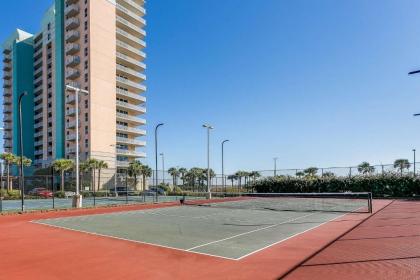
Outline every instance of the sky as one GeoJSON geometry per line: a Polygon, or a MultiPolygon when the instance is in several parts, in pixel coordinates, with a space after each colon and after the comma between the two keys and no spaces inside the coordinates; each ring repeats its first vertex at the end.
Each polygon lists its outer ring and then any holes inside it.
{"type": "MultiPolygon", "coordinates": [[[[398,158],[412,158],[412,148],[420,148],[420,118],[414,118],[412,114],[420,111],[420,76],[407,76],[408,71],[420,69],[420,2],[415,0],[358,0],[346,1],[324,0],[149,0],[146,5],[147,13],[147,116],[148,142],[146,163],[154,166],[154,125],[161,122],[166,124],[159,130],[159,152],[165,153],[165,169],[172,166],[187,167],[206,167],[206,131],[201,125],[208,122],[215,127],[211,132],[211,167],[221,173],[221,142],[225,139],[231,140],[225,146],[225,163],[226,173],[242,170],[273,170],[273,157],[278,157],[277,168],[304,168],[310,166],[326,167],[356,165],[365,160],[372,164],[391,163],[398,158]]],[[[42,15],[53,0],[21,0],[7,2],[2,8],[2,18],[0,28],[0,41],[4,41],[14,28],[18,27],[29,32],[38,32],[42,15]]]]}

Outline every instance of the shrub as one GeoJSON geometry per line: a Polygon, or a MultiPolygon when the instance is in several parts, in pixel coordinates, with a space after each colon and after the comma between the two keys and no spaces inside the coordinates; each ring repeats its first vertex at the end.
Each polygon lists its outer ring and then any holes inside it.
{"type": "Polygon", "coordinates": [[[397,197],[410,197],[420,195],[420,178],[411,176],[401,176],[394,174],[385,174],[387,175],[363,176],[343,177],[322,177],[307,178],[285,177],[271,177],[259,180],[252,186],[257,192],[264,193],[269,193],[318,192],[343,192],[347,191],[356,192],[372,192],[375,197],[384,197],[388,196],[397,197]]]}

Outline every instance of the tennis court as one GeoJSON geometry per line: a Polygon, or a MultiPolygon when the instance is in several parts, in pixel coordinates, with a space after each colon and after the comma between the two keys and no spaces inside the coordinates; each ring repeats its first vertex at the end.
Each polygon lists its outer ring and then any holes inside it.
{"type": "Polygon", "coordinates": [[[233,260],[239,260],[296,236],[346,215],[356,215],[360,212],[365,213],[369,211],[370,200],[368,194],[321,195],[259,195],[217,198],[211,200],[185,199],[185,205],[179,206],[101,214],[35,220],[34,223],[100,236],[113,238],[189,252],[195,254],[201,254],[233,260]]]}

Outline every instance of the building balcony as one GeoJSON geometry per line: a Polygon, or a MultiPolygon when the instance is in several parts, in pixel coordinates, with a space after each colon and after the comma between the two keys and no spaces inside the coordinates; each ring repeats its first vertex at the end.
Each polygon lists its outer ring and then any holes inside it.
{"type": "Polygon", "coordinates": [[[11,49],[4,48],[6,49],[3,50],[3,54],[10,54],[11,53],[11,49]]]}
{"type": "Polygon", "coordinates": [[[78,70],[74,69],[68,69],[66,72],[66,78],[68,79],[72,79],[72,80],[77,78],[80,77],[80,72],[78,70]]]}
{"type": "Polygon", "coordinates": [[[66,21],[65,26],[66,24],[66,29],[69,30],[76,28],[80,26],[80,22],[78,18],[73,17],[71,18],[70,18],[66,21]]]}
{"type": "Polygon", "coordinates": [[[43,95],[41,94],[37,95],[36,95],[34,99],[34,102],[37,103],[41,101],[42,101],[43,97],[43,95]]]}
{"type": "Polygon", "coordinates": [[[41,67],[38,67],[34,72],[34,76],[37,76],[38,74],[42,74],[43,69],[42,65],[41,67]]]}
{"type": "Polygon", "coordinates": [[[134,36],[127,32],[119,28],[117,28],[116,31],[117,35],[117,39],[119,39],[133,46],[133,47],[141,49],[146,47],[146,45],[145,41],[144,41],[138,37],[134,36]]]}
{"type": "Polygon", "coordinates": [[[134,12],[130,11],[131,10],[117,3],[116,6],[117,14],[130,21],[134,24],[139,25],[142,27],[146,25],[146,21],[139,15],[134,12]]]}
{"type": "Polygon", "coordinates": [[[79,0],[66,0],[66,4],[69,5],[73,4],[78,3],[79,0]]]}
{"type": "Polygon", "coordinates": [[[34,115],[34,120],[37,120],[43,118],[43,112],[41,112],[34,115]]]}
{"type": "Polygon", "coordinates": [[[9,97],[4,97],[3,100],[3,105],[11,105],[12,103],[12,99],[9,97]]]}
{"type": "Polygon", "coordinates": [[[135,125],[144,125],[146,124],[146,120],[145,119],[134,116],[133,116],[126,114],[120,113],[116,113],[116,117],[118,121],[119,120],[129,122],[135,125]]]}
{"type": "Polygon", "coordinates": [[[66,147],[66,153],[69,154],[75,154],[76,152],[76,148],[74,147],[66,147]]]}
{"type": "Polygon", "coordinates": [[[146,146],[146,141],[142,141],[128,138],[121,137],[117,137],[116,140],[117,143],[119,144],[123,144],[139,146],[143,147],[146,146]]]}
{"type": "Polygon", "coordinates": [[[144,114],[146,113],[146,109],[147,108],[132,104],[131,104],[127,102],[123,102],[118,100],[116,102],[117,108],[120,108],[124,110],[128,110],[133,112],[137,114],[144,114]]]}
{"type": "Polygon", "coordinates": [[[69,141],[76,141],[76,134],[72,133],[73,134],[66,135],[66,140],[69,141]]]}
{"type": "Polygon", "coordinates": [[[43,131],[42,130],[35,133],[34,132],[34,136],[35,138],[43,136],[43,131]]]}
{"type": "Polygon", "coordinates": [[[66,129],[75,129],[76,127],[76,121],[71,121],[67,123],[66,122],[66,126],[65,124],[66,129]]]}
{"type": "Polygon", "coordinates": [[[116,91],[117,95],[126,98],[128,98],[130,101],[138,103],[145,103],[147,98],[139,94],[134,93],[124,90],[117,88],[116,91]]]}
{"type": "Polygon", "coordinates": [[[145,130],[132,127],[125,126],[121,125],[117,125],[116,128],[117,132],[129,133],[134,135],[135,136],[144,136],[146,135],[146,131],[145,130]]]}
{"type": "Polygon", "coordinates": [[[43,127],[43,122],[38,122],[40,123],[35,123],[34,125],[34,129],[38,129],[42,127],[43,127]]]}
{"type": "Polygon", "coordinates": [[[117,52],[116,57],[117,55],[117,64],[119,59],[122,63],[126,64],[128,63],[130,67],[138,71],[143,71],[146,69],[146,65],[140,61],[139,61],[128,56],[123,54],[124,53],[117,52]]]}
{"type": "Polygon", "coordinates": [[[11,61],[11,54],[5,54],[3,60],[4,63],[7,63],[11,61]]]}
{"type": "Polygon", "coordinates": [[[5,123],[4,124],[4,130],[7,131],[11,131],[12,129],[12,124],[9,122],[5,123]]]}
{"type": "Polygon", "coordinates": [[[65,51],[67,55],[72,55],[78,53],[80,50],[80,45],[76,43],[69,43],[71,44],[67,44],[65,48],[65,51]]]}
{"type": "Polygon", "coordinates": [[[10,61],[9,63],[4,63],[3,66],[3,71],[10,71],[12,68],[10,61]]]}
{"type": "Polygon", "coordinates": [[[78,82],[73,81],[66,84],[68,85],[75,88],[81,88],[81,84],[78,82]]]}
{"type": "Polygon", "coordinates": [[[117,155],[124,156],[139,158],[144,158],[146,157],[146,153],[138,151],[129,150],[121,149],[117,149],[116,151],[117,155]]]}
{"type": "Polygon", "coordinates": [[[140,5],[134,1],[132,0],[122,0],[120,1],[126,5],[124,6],[127,6],[131,8],[135,13],[142,17],[145,16],[146,12],[145,8],[140,5]]]}
{"type": "Polygon", "coordinates": [[[34,106],[34,111],[42,110],[43,106],[43,104],[41,103],[39,104],[34,106]]]}
{"type": "Polygon", "coordinates": [[[65,9],[65,14],[67,17],[71,17],[75,16],[79,13],[80,9],[78,4],[72,4],[68,6],[65,9]]]}
{"type": "Polygon", "coordinates": [[[121,53],[129,56],[136,60],[142,61],[146,58],[146,54],[138,49],[133,47],[130,45],[120,40],[117,40],[116,44],[117,46],[117,51],[121,53]]]}
{"type": "Polygon", "coordinates": [[[13,83],[9,80],[4,80],[3,84],[3,88],[11,88],[12,84],[13,83]]]}
{"type": "Polygon", "coordinates": [[[38,85],[36,88],[35,86],[34,93],[34,94],[38,94],[42,93],[43,85],[42,84],[38,85]]]}
{"type": "Polygon", "coordinates": [[[11,148],[12,146],[12,141],[10,140],[5,140],[4,142],[4,146],[8,148],[11,148]]]}
{"type": "Polygon", "coordinates": [[[76,98],[75,94],[70,94],[72,95],[66,96],[66,104],[74,104],[76,100],[76,98]]]}
{"type": "Polygon", "coordinates": [[[139,37],[143,39],[146,35],[146,31],[140,27],[121,17],[122,16],[118,16],[116,17],[118,25],[118,26],[125,31],[134,33],[139,37]]]}
{"type": "Polygon", "coordinates": [[[76,66],[80,64],[80,57],[78,56],[71,56],[67,58],[66,59],[66,66],[68,67],[72,67],[76,66]]]}
{"type": "Polygon", "coordinates": [[[12,138],[12,134],[9,132],[5,132],[3,136],[3,139],[7,140],[11,140],[12,138]]]}
{"type": "Polygon", "coordinates": [[[120,72],[125,76],[129,76],[133,78],[142,80],[142,81],[146,80],[146,76],[145,75],[130,68],[117,64],[116,69],[120,72]]]}
{"type": "Polygon", "coordinates": [[[76,113],[76,109],[74,108],[69,108],[71,109],[67,109],[66,112],[66,116],[74,116],[76,113]]]}
{"type": "Polygon", "coordinates": [[[66,41],[69,42],[73,42],[79,39],[80,37],[80,32],[78,31],[73,30],[68,32],[67,32],[65,36],[66,41]]]}
{"type": "Polygon", "coordinates": [[[38,149],[40,150],[35,150],[34,153],[35,156],[39,155],[43,155],[43,149],[38,149]]]}
{"type": "Polygon", "coordinates": [[[2,121],[6,123],[7,122],[12,122],[12,118],[10,114],[6,114],[8,115],[4,115],[3,119],[4,120],[2,121]]]}
{"type": "Polygon", "coordinates": [[[11,114],[12,112],[12,110],[11,106],[5,106],[3,112],[5,114],[11,114]]]}
{"type": "Polygon", "coordinates": [[[34,52],[33,58],[34,56],[34,60],[37,60],[41,58],[42,56],[43,51],[42,47],[38,49],[34,52]]]}
{"type": "Polygon", "coordinates": [[[43,146],[43,140],[39,140],[41,141],[35,141],[34,144],[35,147],[43,146]]]}
{"type": "Polygon", "coordinates": [[[117,76],[116,78],[117,84],[120,83],[120,85],[124,87],[130,89],[128,90],[139,91],[143,92],[146,91],[146,86],[142,85],[143,84],[136,83],[125,78],[119,77],[117,76]]]}
{"type": "Polygon", "coordinates": [[[42,86],[42,77],[43,79],[42,75],[38,76],[34,81],[34,85],[38,86],[40,83],[42,86]]]}

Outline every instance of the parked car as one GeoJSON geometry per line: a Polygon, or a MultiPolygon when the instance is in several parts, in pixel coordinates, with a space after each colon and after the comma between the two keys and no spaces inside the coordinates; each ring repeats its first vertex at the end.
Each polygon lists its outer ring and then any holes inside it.
{"type": "Polygon", "coordinates": [[[148,190],[155,192],[156,192],[160,195],[166,195],[166,193],[164,189],[160,187],[150,187],[150,189],[148,190]]]}
{"type": "MultiPolygon", "coordinates": [[[[127,187],[117,187],[116,190],[118,195],[121,196],[125,196],[127,194],[129,196],[134,196],[139,194],[133,189],[130,189],[129,187],[128,192],[126,188],[127,187]]],[[[110,190],[110,194],[113,196],[115,196],[115,189],[113,188],[111,189],[110,190]]]]}
{"type": "Polygon", "coordinates": [[[53,192],[45,188],[35,188],[28,192],[29,195],[42,197],[43,198],[52,198],[53,196],[53,192]]]}

